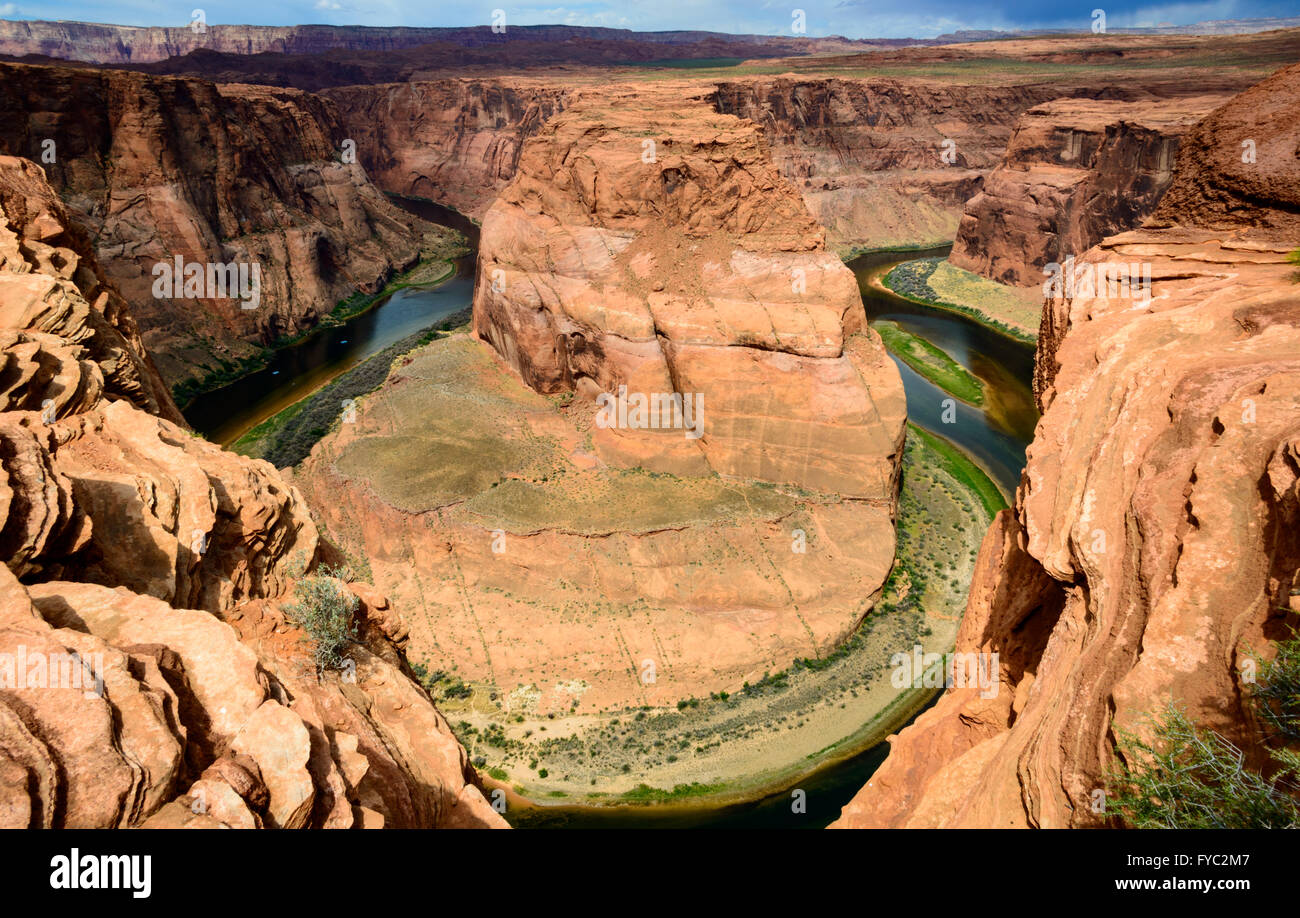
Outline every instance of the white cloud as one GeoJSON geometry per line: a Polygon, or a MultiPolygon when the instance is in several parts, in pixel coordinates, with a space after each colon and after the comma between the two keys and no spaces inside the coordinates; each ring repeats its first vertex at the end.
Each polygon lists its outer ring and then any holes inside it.
{"type": "Polygon", "coordinates": [[[317,0],[314,7],[317,10],[325,10],[334,11],[341,10],[342,8],[341,4],[332,0],[317,0]]]}

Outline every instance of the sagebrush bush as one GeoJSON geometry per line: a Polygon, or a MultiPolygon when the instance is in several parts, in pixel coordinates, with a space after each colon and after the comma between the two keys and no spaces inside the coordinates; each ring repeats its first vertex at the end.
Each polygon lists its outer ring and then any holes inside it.
{"type": "Polygon", "coordinates": [[[322,565],[316,573],[299,581],[295,588],[295,602],[287,607],[286,611],[293,621],[306,630],[312,641],[313,654],[319,670],[340,669],[344,666],[343,648],[355,638],[355,616],[360,601],[339,582],[347,572],[322,565]]]}
{"type": "Polygon", "coordinates": [[[1273,661],[1258,662],[1258,678],[1249,698],[1265,727],[1264,743],[1271,745],[1270,753],[1274,766],[1269,777],[1246,767],[1243,752],[1216,732],[1197,727],[1180,707],[1171,701],[1164,712],[1150,720],[1150,740],[1121,732],[1118,745],[1123,761],[1112,777],[1109,788],[1110,805],[1126,824],[1138,828],[1294,828],[1300,826],[1300,758],[1293,747],[1300,739],[1300,635],[1295,634],[1279,643],[1273,661]]]}

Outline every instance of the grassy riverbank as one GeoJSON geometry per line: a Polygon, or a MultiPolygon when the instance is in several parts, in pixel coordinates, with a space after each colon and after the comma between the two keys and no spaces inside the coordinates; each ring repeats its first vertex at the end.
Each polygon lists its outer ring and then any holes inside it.
{"type": "Polygon", "coordinates": [[[972,405],[979,406],[984,405],[984,390],[982,382],[958,363],[944,351],[929,341],[907,331],[893,321],[883,320],[872,323],[872,327],[879,333],[887,348],[918,373],[948,393],[972,405]]]}
{"type": "Polygon", "coordinates": [[[964,315],[1006,336],[1031,345],[1036,343],[1042,299],[1035,288],[1027,290],[1002,285],[954,266],[940,257],[930,257],[900,263],[881,278],[882,285],[901,297],[923,305],[964,315]]]}
{"type": "Polygon", "coordinates": [[[266,459],[279,468],[297,464],[309,454],[312,447],[342,418],[345,402],[358,399],[372,392],[384,382],[393,362],[397,357],[426,344],[442,334],[461,328],[470,321],[470,309],[465,309],[427,328],[401,339],[253,428],[231,445],[232,450],[247,456],[266,459]]]}
{"type": "Polygon", "coordinates": [[[456,270],[452,260],[470,252],[462,233],[449,228],[430,223],[423,237],[420,259],[407,270],[394,274],[379,291],[368,293],[358,291],[338,302],[334,308],[313,325],[295,334],[282,336],[246,357],[236,360],[222,360],[218,368],[200,377],[188,378],[172,386],[173,400],[184,410],[195,397],[221,388],[245,376],[265,368],[277,351],[302,343],[324,330],[338,326],[372,309],[386,298],[403,289],[437,284],[451,276],[456,270]]]}
{"type": "Polygon", "coordinates": [[[873,608],[864,596],[864,618],[848,639],[816,656],[797,658],[781,670],[706,697],[682,699],[674,707],[641,707],[570,716],[543,716],[508,710],[500,686],[465,683],[451,673],[430,673],[427,684],[481,772],[520,797],[542,805],[714,807],[766,796],[815,771],[861,753],[907,721],[932,692],[892,685],[890,659],[920,643],[928,652],[952,649],[978,547],[999,497],[994,485],[946,441],[909,426],[897,531],[897,561],[873,608]]]}

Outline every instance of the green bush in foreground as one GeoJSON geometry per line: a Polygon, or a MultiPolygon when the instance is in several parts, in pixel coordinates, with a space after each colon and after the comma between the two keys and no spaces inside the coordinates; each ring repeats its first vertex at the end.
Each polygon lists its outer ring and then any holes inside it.
{"type": "MultiPolygon", "coordinates": [[[[1109,790],[1110,805],[1128,825],[1138,828],[1294,828],[1300,826],[1300,756],[1283,746],[1270,751],[1274,766],[1271,777],[1246,768],[1242,751],[1217,733],[1197,727],[1182,709],[1171,702],[1161,716],[1153,719],[1150,741],[1122,732],[1119,744],[1124,763],[1113,776],[1109,790]]],[[[1275,659],[1262,665],[1251,700],[1266,729],[1265,741],[1276,746],[1300,740],[1300,636],[1279,642],[1275,659]]]]}
{"type": "Polygon", "coordinates": [[[295,602],[287,607],[286,611],[292,620],[307,631],[313,645],[313,654],[319,670],[342,669],[344,662],[342,650],[355,636],[354,616],[359,605],[359,599],[339,583],[347,572],[322,565],[317,572],[299,582],[295,588],[295,602]]]}

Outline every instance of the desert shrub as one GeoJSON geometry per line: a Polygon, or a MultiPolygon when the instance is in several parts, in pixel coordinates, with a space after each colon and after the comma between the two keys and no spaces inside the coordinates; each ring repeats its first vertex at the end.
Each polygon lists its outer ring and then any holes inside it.
{"type": "Polygon", "coordinates": [[[335,579],[345,573],[322,565],[316,573],[298,582],[295,588],[295,602],[286,608],[286,612],[293,621],[307,631],[313,646],[313,653],[318,669],[322,670],[342,668],[344,661],[341,650],[356,637],[354,618],[360,600],[335,579]]]}
{"type": "Polygon", "coordinates": [[[1150,720],[1149,739],[1121,732],[1119,746],[1123,762],[1109,781],[1110,803],[1126,824],[1139,828],[1293,828],[1300,825],[1300,756],[1286,746],[1300,741],[1300,637],[1294,632],[1289,639],[1279,642],[1274,660],[1260,664],[1258,678],[1250,699],[1264,727],[1263,741],[1269,746],[1272,763],[1268,776],[1246,767],[1243,752],[1218,733],[1198,727],[1177,704],[1170,703],[1163,713],[1150,720]]]}

